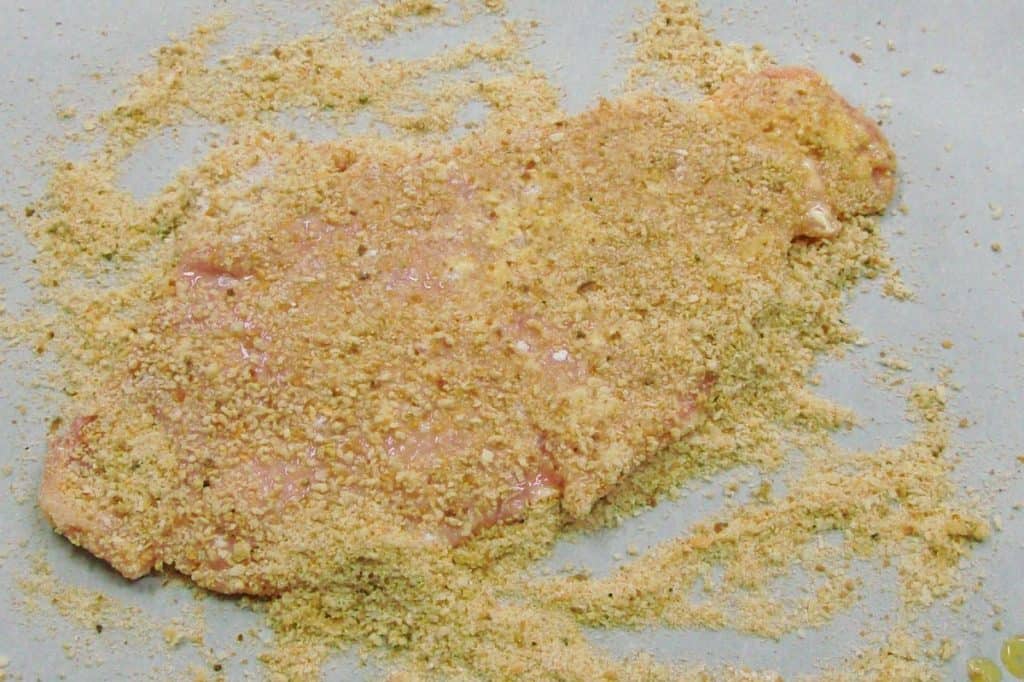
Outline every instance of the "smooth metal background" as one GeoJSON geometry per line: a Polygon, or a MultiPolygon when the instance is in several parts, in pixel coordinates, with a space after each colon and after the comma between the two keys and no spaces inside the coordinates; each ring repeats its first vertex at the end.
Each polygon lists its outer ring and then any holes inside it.
{"type": "MultiPolygon", "coordinates": [[[[1024,234],[1022,230],[1024,183],[1024,1],[954,1],[704,0],[712,24],[724,39],[762,43],[784,63],[807,63],[821,70],[849,100],[878,115],[877,103],[891,102],[891,120],[884,128],[902,161],[902,197],[910,213],[892,215],[883,224],[899,266],[918,299],[908,304],[881,298],[875,282],[854,297],[850,317],[872,342],[840,362],[823,362],[823,391],[864,414],[864,428],[842,437],[852,445],[898,444],[907,433],[903,398],[872,383],[880,350],[893,350],[914,365],[907,381],[931,379],[939,366],[953,367],[953,415],[969,417],[972,427],[954,432],[959,481],[1002,521],[1003,530],[978,549],[966,572],[985,582],[958,614],[938,607],[921,619],[962,645],[948,668],[948,679],[962,679],[967,655],[997,656],[1004,634],[1024,631],[1024,525],[1014,503],[1024,504],[1024,401],[1024,234]],[[1004,207],[1001,221],[991,218],[989,203],[1004,207]],[[949,351],[938,345],[946,337],[956,344],[949,351]]],[[[101,635],[55,616],[25,614],[18,579],[33,571],[28,557],[40,551],[62,582],[103,590],[158,623],[198,607],[206,612],[207,646],[216,654],[239,652],[222,663],[233,680],[261,674],[253,641],[237,645],[236,633],[260,626],[258,617],[216,596],[196,603],[188,591],[153,578],[130,584],[50,532],[34,504],[46,423],[59,409],[33,386],[44,367],[19,368],[28,354],[7,350],[0,368],[0,467],[10,463],[13,473],[0,475],[0,655],[10,656],[9,677],[86,680],[184,677],[189,665],[209,669],[194,645],[167,650],[157,629],[148,634],[121,631],[109,623],[101,635]]],[[[44,187],[47,146],[117,100],[127,79],[149,64],[148,52],[217,9],[229,8],[240,16],[219,55],[262,34],[279,37],[316,30],[324,17],[303,3],[194,0],[155,2],[0,0],[0,202],[16,214],[44,187]],[[59,120],[55,110],[72,105],[79,111],[73,120],[59,120]]],[[[822,631],[799,632],[776,643],[726,632],[663,631],[595,633],[594,638],[617,652],[650,649],[660,658],[765,667],[791,675],[814,672],[816,663],[837,661],[863,643],[860,633],[885,631],[891,624],[893,575],[871,567],[869,597],[822,631]]],[[[542,20],[530,55],[564,87],[568,109],[579,110],[620,83],[635,11],[649,9],[653,2],[510,0],[510,15],[542,20]]],[[[723,504],[721,490],[726,481],[741,480],[740,499],[758,482],[752,472],[733,472],[693,486],[678,503],[659,507],[614,531],[559,545],[547,566],[584,565],[601,575],[617,563],[611,556],[683,531],[694,519],[723,504]]],[[[126,165],[125,184],[142,196],[158,188],[180,164],[200,157],[207,128],[193,127],[150,144],[126,165]]],[[[31,300],[22,283],[30,271],[30,253],[8,217],[0,215],[0,241],[17,255],[0,265],[7,310],[17,313],[31,300]]],[[[469,29],[428,29],[386,41],[377,54],[415,55],[497,29],[499,19],[476,20],[469,29]]],[[[355,657],[342,654],[328,668],[327,679],[374,678],[374,667],[358,667],[355,657]]]]}

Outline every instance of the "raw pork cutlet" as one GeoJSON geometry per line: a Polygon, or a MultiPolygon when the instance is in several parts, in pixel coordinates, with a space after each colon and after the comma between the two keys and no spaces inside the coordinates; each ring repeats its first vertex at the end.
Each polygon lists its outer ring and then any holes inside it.
{"type": "Polygon", "coordinates": [[[180,262],[136,337],[125,375],[79,412],[66,433],[50,445],[39,502],[56,529],[131,578],[170,565],[217,592],[269,594],[328,579],[329,567],[387,545],[443,550],[496,523],[515,519],[537,500],[557,501],[570,517],[582,516],[628,472],[694,427],[729,340],[709,341],[719,318],[724,328],[757,312],[724,305],[728,300],[770,301],[775,292],[768,273],[785,266],[793,239],[835,236],[844,218],[882,211],[894,188],[894,159],[878,129],[808,70],[776,68],[738,81],[696,106],[648,95],[601,103],[589,112],[531,130],[482,132],[451,148],[319,146],[303,149],[308,157],[326,160],[317,175],[324,202],[304,218],[280,220],[256,209],[246,230],[227,235],[183,225],[179,234],[180,262]]]}

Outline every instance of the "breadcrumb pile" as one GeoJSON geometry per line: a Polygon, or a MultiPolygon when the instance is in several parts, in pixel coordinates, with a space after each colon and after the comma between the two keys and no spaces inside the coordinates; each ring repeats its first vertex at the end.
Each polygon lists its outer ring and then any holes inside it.
{"type": "MultiPolygon", "coordinates": [[[[769,638],[828,623],[866,595],[854,564],[897,569],[900,622],[958,591],[960,562],[990,531],[982,516],[964,505],[951,479],[947,384],[913,386],[906,400],[916,433],[903,445],[865,452],[843,450],[832,437],[857,417],[814,394],[807,378],[822,355],[842,353],[858,336],[843,320],[847,294],[860,281],[893,272],[877,217],[855,209],[873,197],[852,196],[825,237],[793,233],[806,208],[793,202],[803,172],[795,149],[767,159],[752,141],[778,122],[759,109],[734,110],[728,88],[772,62],[762,50],[722,44],[704,27],[694,2],[662,0],[638,32],[629,92],[573,119],[560,110],[558,91],[524,56],[527,27],[509,21],[489,40],[458,45],[417,60],[371,60],[364,47],[426,24],[463,23],[482,13],[504,13],[504,3],[404,1],[366,6],[334,5],[332,30],[273,46],[260,45],[210,60],[227,20],[217,20],[162,48],[117,107],[84,124],[83,136],[102,141],[91,158],[57,164],[46,193],[28,210],[24,225],[37,250],[39,312],[8,324],[12,333],[57,360],[68,416],[97,415],[85,428],[102,476],[97,492],[128,519],[130,541],[166,521],[151,500],[184,505],[209,486],[201,521],[221,523],[233,492],[187,477],[170,453],[184,437],[153,417],[154,396],[176,391],[180,377],[202,377],[202,395],[181,399],[180,424],[206,419],[213,450],[230,459],[242,446],[273,458],[320,437],[301,431],[309,391],[330,396],[328,420],[372,433],[401,423],[393,394],[362,391],[389,382],[416,387],[412,404],[478,401],[499,413],[487,448],[526,452],[525,419],[589,445],[586,433],[613,433],[620,441],[596,470],[568,457],[579,486],[530,505],[518,521],[488,526],[448,512],[453,499],[484,487],[498,495],[509,481],[498,476],[458,489],[479,466],[480,450],[429,483],[439,486],[429,505],[399,492],[420,484],[374,462],[347,466],[309,483],[311,499],[332,500],[357,488],[375,491],[382,505],[319,506],[305,518],[308,536],[286,526],[242,527],[255,541],[224,546],[224,561],[240,566],[226,579],[204,571],[209,528],[197,522],[181,541],[178,567],[214,590],[268,595],[247,605],[264,614],[276,638],[260,658],[274,679],[313,679],[332,652],[349,645],[386,658],[394,679],[777,679],[771,672],[669,665],[644,655],[620,661],[587,641],[586,628],[725,628],[769,638]],[[456,261],[444,266],[473,281],[482,319],[544,303],[544,323],[565,333],[564,355],[588,364],[606,384],[555,403],[553,388],[539,384],[516,403],[485,388],[523,379],[491,365],[493,326],[465,325],[465,353],[452,360],[430,355],[466,311],[435,303],[377,311],[344,303],[356,288],[384,272],[363,258],[395,246],[341,240],[332,255],[360,265],[330,281],[302,281],[299,291],[273,285],[280,259],[300,257],[278,241],[282,224],[342,225],[355,216],[393,238],[459,203],[450,179],[471,174],[490,211],[486,248],[498,254],[483,275],[456,261]],[[304,383],[281,383],[277,413],[259,414],[215,359],[238,343],[228,333],[197,353],[173,333],[182,311],[170,303],[182,260],[200,252],[230,272],[261,273],[269,283],[252,304],[266,307],[274,348],[304,383]],[[534,567],[560,537],[602,529],[675,496],[688,481],[743,465],[756,467],[767,480],[749,497],[627,562],[608,577],[539,574],[534,567]],[[227,131],[203,159],[151,197],[139,201],[118,184],[119,167],[143,141],[197,119],[227,131]],[[339,131],[336,141],[315,144],[280,127],[278,113],[310,109],[339,131]],[[466,531],[454,544],[415,542],[402,526],[410,518],[432,518],[466,531]],[[692,396],[701,416],[659,441],[647,416],[671,412],[681,396],[692,396]],[[705,104],[683,104],[647,91],[669,80],[712,95],[705,104]],[[452,142],[461,108],[483,102],[488,116],[468,137],[452,142]],[[391,128],[390,138],[347,130],[363,114],[391,128]],[[363,163],[379,169],[379,185],[355,187],[346,179],[363,163]],[[779,492],[766,481],[794,459],[801,461],[779,492]],[[294,299],[336,303],[284,314],[294,299]],[[125,372],[155,379],[125,390],[125,372]],[[783,595],[779,583],[800,580],[799,595],[783,595]],[[263,544],[260,573],[247,571],[263,544]]],[[[937,679],[944,651],[928,649],[897,625],[824,678],[937,679]]],[[[820,160],[835,195],[852,179],[826,155],[820,160]]],[[[827,141],[830,129],[800,131],[827,141]]]]}

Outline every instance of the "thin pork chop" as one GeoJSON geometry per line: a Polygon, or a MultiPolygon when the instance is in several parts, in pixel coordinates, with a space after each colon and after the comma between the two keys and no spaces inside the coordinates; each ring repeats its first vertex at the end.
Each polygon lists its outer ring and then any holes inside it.
{"type": "Polygon", "coordinates": [[[460,544],[495,523],[519,519],[530,504],[555,499],[571,518],[583,515],[627,473],[692,429],[715,382],[714,314],[725,324],[757,311],[737,311],[725,305],[738,290],[770,300],[774,292],[764,274],[784,266],[792,239],[834,237],[845,218],[882,211],[894,190],[894,158],[876,126],[844,102],[814,72],[776,68],[738,81],[696,106],[647,95],[603,103],[579,116],[531,130],[481,133],[453,148],[355,150],[338,145],[308,149],[332,161],[321,206],[296,220],[260,222],[238,234],[205,234],[182,228],[180,261],[137,338],[123,377],[93,404],[81,405],[65,434],[50,445],[39,504],[57,530],[133,579],[168,564],[217,592],[272,594],[319,580],[306,569],[313,555],[344,561],[388,542],[423,548],[460,544]]]}

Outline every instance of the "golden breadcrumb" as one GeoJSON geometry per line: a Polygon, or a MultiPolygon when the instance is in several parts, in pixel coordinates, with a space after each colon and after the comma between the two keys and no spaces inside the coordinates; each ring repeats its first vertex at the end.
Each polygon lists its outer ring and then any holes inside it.
{"type": "MultiPolygon", "coordinates": [[[[9,331],[60,363],[54,381],[69,398],[55,429],[41,502],[56,528],[131,577],[171,566],[216,591],[253,594],[277,638],[260,659],[273,679],[311,679],[334,650],[350,644],[389,657],[390,679],[776,680],[774,672],[664,664],[646,655],[619,660],[589,642],[586,627],[726,628],[771,638],[832,621],[866,594],[853,563],[897,568],[901,614],[908,619],[956,589],[961,561],[990,531],[985,519],[962,501],[951,477],[946,383],[912,387],[907,398],[916,433],[904,444],[866,452],[840,448],[831,437],[857,416],[811,392],[807,378],[823,354],[839,354],[859,337],[843,319],[847,294],[861,280],[886,274],[884,292],[901,300],[912,296],[892,268],[878,221],[896,182],[893,156],[879,132],[810,71],[774,68],[764,50],[723,44],[703,26],[695,2],[662,0],[638,32],[629,94],[572,117],[559,110],[557,89],[524,56],[524,27],[509,22],[489,40],[458,45],[417,60],[370,60],[362,46],[427,23],[466,22],[480,12],[505,12],[504,2],[459,2],[460,13],[431,0],[335,4],[331,31],[209,60],[227,19],[217,19],[162,49],[117,106],[84,126],[105,141],[90,159],[61,162],[23,225],[37,250],[39,312],[8,325],[9,331]],[[688,481],[742,465],[755,466],[766,478],[752,495],[630,559],[609,577],[537,575],[534,567],[560,537],[607,527],[676,495],[688,481]],[[138,200],[118,184],[119,166],[145,139],[193,119],[227,130],[206,156],[148,199],[138,200]],[[315,144],[280,128],[276,114],[309,109],[338,129],[338,140],[315,144]],[[425,423],[446,459],[424,465],[394,461],[395,448],[416,448],[425,423]],[[453,143],[459,110],[470,102],[484,103],[488,114],[477,129],[453,143]],[[646,90],[670,81],[710,94],[698,103],[682,103],[646,90]],[[392,127],[392,138],[347,132],[360,114],[392,127]],[[544,474],[541,495],[517,498],[525,479],[544,474]],[[778,489],[767,479],[797,460],[801,462],[778,489]],[[807,589],[793,598],[777,588],[787,578],[807,589]],[[419,286],[424,273],[448,278],[433,288],[419,286]]],[[[936,660],[912,635],[894,628],[821,679],[937,679],[936,660]]],[[[71,590],[58,598],[42,575],[22,585],[76,619],[113,619],[102,603],[71,590]]],[[[168,647],[203,634],[187,624],[169,622],[162,631],[168,647]]]]}

